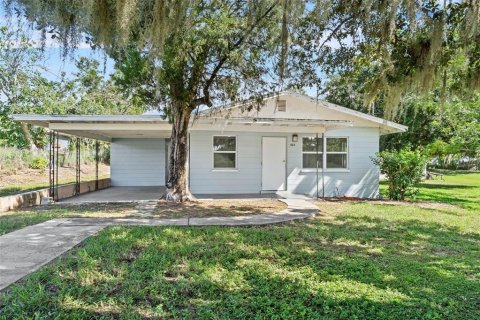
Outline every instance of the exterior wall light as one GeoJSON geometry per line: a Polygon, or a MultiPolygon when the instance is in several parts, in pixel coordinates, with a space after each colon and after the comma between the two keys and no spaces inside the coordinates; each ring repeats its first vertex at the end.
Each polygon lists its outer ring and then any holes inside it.
{"type": "Polygon", "coordinates": [[[292,137],[292,142],[298,142],[298,134],[293,134],[292,137]]]}

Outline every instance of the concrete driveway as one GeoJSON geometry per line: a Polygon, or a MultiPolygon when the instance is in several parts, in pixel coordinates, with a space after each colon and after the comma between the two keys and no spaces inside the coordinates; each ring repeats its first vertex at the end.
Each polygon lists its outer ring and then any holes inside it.
{"type": "MultiPolygon", "coordinates": [[[[97,191],[87,193],[61,200],[60,203],[69,203],[76,204],[81,203],[104,202],[134,202],[139,201],[143,202],[148,201],[157,201],[165,192],[165,187],[161,186],[148,186],[144,187],[140,186],[133,186],[131,187],[112,187],[97,191]]],[[[199,200],[228,199],[296,199],[309,200],[313,199],[304,195],[298,195],[283,191],[273,193],[234,194],[193,194],[199,200]]]]}
{"type": "Polygon", "coordinates": [[[165,191],[165,187],[157,186],[150,186],[144,187],[138,186],[140,187],[112,187],[97,191],[87,193],[64,199],[59,202],[64,203],[77,203],[100,202],[121,202],[144,201],[149,201],[158,200],[165,191]]]}

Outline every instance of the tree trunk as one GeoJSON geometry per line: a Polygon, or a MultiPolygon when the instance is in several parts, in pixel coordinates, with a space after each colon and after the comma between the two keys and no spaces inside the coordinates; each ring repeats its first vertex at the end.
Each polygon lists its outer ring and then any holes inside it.
{"type": "Polygon", "coordinates": [[[22,122],[21,125],[21,129],[25,140],[27,144],[28,149],[32,151],[36,149],[36,147],[33,141],[33,139],[29,129],[28,124],[22,122]]]}
{"type": "Polygon", "coordinates": [[[190,108],[181,106],[174,109],[174,116],[171,135],[170,144],[169,169],[168,174],[167,191],[165,197],[166,201],[182,202],[194,199],[189,190],[188,179],[188,129],[191,112],[192,112],[190,108]]]}

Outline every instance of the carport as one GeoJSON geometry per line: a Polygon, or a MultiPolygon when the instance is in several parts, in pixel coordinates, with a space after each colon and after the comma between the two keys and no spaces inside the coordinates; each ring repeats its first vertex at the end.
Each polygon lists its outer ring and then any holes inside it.
{"type": "Polygon", "coordinates": [[[101,203],[110,203],[144,201],[151,201],[158,200],[165,191],[165,187],[159,186],[148,186],[144,187],[140,186],[141,187],[113,187],[83,194],[61,200],[60,203],[69,203],[73,204],[86,203],[92,203],[96,202],[101,203]]]}
{"type": "MultiPolygon", "coordinates": [[[[81,175],[80,146],[82,139],[91,139],[96,141],[96,154],[95,159],[98,167],[98,141],[110,143],[115,139],[158,138],[165,139],[169,137],[171,130],[171,125],[160,116],[155,115],[38,115],[22,114],[12,116],[13,120],[45,128],[49,131],[49,195],[52,199],[63,203],[70,202],[80,203],[85,202],[111,202],[152,200],[158,199],[165,189],[159,185],[164,185],[164,177],[155,182],[156,186],[149,185],[129,186],[116,186],[104,189],[96,183],[88,188],[81,187],[81,175]],[[67,191],[69,198],[65,198],[65,192],[58,183],[60,179],[58,167],[59,156],[58,151],[59,135],[71,137],[76,148],[76,179],[73,189],[67,191]]],[[[135,160],[142,166],[145,159],[139,158],[135,160]]],[[[123,162],[122,158],[117,157],[117,163],[123,162]]],[[[98,181],[98,169],[97,170],[96,181],[98,181]]]]}

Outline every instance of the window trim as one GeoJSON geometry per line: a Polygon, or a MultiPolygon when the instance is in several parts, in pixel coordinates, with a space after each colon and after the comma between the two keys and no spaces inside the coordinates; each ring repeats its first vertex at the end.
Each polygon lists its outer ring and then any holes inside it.
{"type": "Polygon", "coordinates": [[[325,145],[325,157],[324,161],[326,170],[349,170],[349,162],[350,164],[349,157],[349,137],[347,136],[325,136],[324,147],[325,145]],[[345,154],[346,156],[346,167],[344,168],[340,167],[334,168],[328,168],[327,165],[327,156],[330,154],[345,154]],[[327,151],[327,140],[330,138],[339,138],[346,139],[347,146],[346,147],[346,151],[327,151]]]}
{"type": "MultiPolygon", "coordinates": [[[[323,135],[323,149],[319,150],[318,154],[322,156],[322,167],[317,168],[319,171],[332,172],[350,172],[349,161],[350,154],[349,149],[350,144],[349,143],[349,136],[329,136],[323,135]],[[327,154],[347,154],[347,164],[345,168],[327,168],[327,154]],[[327,138],[343,138],[347,140],[347,146],[346,151],[333,151],[327,152],[327,138]]],[[[316,168],[307,168],[303,166],[303,154],[316,154],[316,151],[303,151],[303,138],[315,138],[315,136],[309,135],[303,135],[301,140],[302,146],[301,154],[302,154],[301,162],[302,162],[301,166],[302,172],[316,172],[316,168]]],[[[322,139],[320,135],[318,139],[322,139]]]]}
{"type": "Polygon", "coordinates": [[[212,171],[237,171],[238,169],[238,139],[237,135],[212,135],[212,171]],[[234,153],[235,155],[235,165],[234,167],[230,167],[216,168],[215,165],[215,159],[214,157],[215,153],[234,153]],[[215,137],[234,137],[235,139],[235,151],[215,151],[215,145],[214,143],[215,137]]]}
{"type": "MultiPolygon", "coordinates": [[[[303,155],[306,154],[317,154],[317,152],[315,151],[305,151],[303,150],[304,148],[303,142],[304,138],[316,138],[316,136],[302,136],[301,142],[302,144],[302,160],[301,158],[302,165],[302,169],[311,170],[315,170],[316,172],[317,168],[315,167],[312,168],[308,167],[304,167],[303,159],[303,155]]],[[[320,148],[318,154],[320,155],[321,153],[322,157],[322,163],[323,161],[323,148],[321,152],[320,150],[320,148]]],[[[324,168],[320,167],[317,169],[321,170],[324,168]]],[[[321,139],[321,136],[319,136],[319,139],[321,139]]]]}

